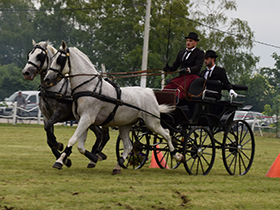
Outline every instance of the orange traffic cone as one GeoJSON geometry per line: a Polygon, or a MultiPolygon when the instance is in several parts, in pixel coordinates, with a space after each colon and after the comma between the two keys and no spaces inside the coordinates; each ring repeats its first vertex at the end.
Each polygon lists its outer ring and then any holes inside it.
{"type": "Polygon", "coordinates": [[[279,177],[280,179],[280,152],[279,154],[274,162],[270,168],[265,176],[268,177],[272,178],[279,177]]]}
{"type": "MultiPolygon", "coordinates": [[[[161,165],[164,166],[166,165],[166,169],[169,169],[168,164],[167,166],[166,161],[162,154],[162,152],[158,152],[160,153],[157,153],[158,159],[161,160],[161,165]]],[[[151,166],[150,164],[149,168],[160,168],[157,163],[154,156],[154,152],[152,152],[151,166]]],[[[157,146],[156,144],[156,148],[159,148],[158,144],[157,146]]]]}

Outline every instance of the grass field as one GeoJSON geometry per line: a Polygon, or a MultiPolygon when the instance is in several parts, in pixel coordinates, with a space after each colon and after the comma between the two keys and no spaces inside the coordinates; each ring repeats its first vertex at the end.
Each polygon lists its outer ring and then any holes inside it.
{"type": "MultiPolygon", "coordinates": [[[[280,139],[256,136],[256,149],[254,162],[250,171],[244,176],[229,176],[223,166],[221,151],[217,151],[215,163],[208,176],[189,176],[182,165],[177,169],[172,170],[153,168],[149,168],[150,161],[141,170],[123,170],[120,175],[111,175],[112,169],[116,163],[115,146],[118,131],[110,131],[111,139],[103,152],[108,156],[107,160],[98,163],[94,169],[87,169],[88,159],[79,154],[75,145],[70,158],[73,164],[71,168],[65,167],[61,170],[52,169],[55,159],[47,145],[45,133],[42,125],[16,125],[0,124],[0,209],[29,210],[45,209],[49,210],[64,209],[74,210],[107,209],[195,209],[280,209],[280,178],[268,178],[264,176],[280,152],[280,139]]],[[[58,140],[66,145],[70,137],[75,132],[75,127],[55,126],[55,133],[58,140]]],[[[92,133],[89,133],[86,149],[90,150],[95,138],[92,133]]]]}

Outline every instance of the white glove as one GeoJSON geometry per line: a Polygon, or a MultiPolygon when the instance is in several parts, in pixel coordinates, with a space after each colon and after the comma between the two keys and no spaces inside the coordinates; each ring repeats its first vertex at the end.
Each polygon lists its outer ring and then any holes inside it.
{"type": "Polygon", "coordinates": [[[232,88],[229,92],[229,96],[232,96],[236,98],[238,95],[232,88]]]}

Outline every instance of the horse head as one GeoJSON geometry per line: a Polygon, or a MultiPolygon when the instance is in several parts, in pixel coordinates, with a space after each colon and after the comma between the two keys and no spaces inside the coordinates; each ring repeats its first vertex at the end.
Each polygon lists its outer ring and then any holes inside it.
{"type": "MultiPolygon", "coordinates": [[[[34,47],[28,54],[27,57],[28,61],[22,71],[22,73],[25,79],[28,80],[33,80],[35,76],[36,76],[41,73],[47,69],[49,65],[49,61],[48,48],[49,41],[37,43],[33,40],[32,39],[32,43],[34,47]]],[[[54,53],[56,53],[55,52],[51,52],[54,53]]],[[[54,51],[54,47],[53,50],[54,51]]]]}
{"type": "Polygon", "coordinates": [[[67,47],[65,42],[63,40],[61,46],[55,55],[53,56],[52,61],[46,75],[44,79],[45,83],[49,86],[52,86],[56,84],[63,78],[65,74],[69,74],[70,70],[70,65],[69,50],[67,47]]]}

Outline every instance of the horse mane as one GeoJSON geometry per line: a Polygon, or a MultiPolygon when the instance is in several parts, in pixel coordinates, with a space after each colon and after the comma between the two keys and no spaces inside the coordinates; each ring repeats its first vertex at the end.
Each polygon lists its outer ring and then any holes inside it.
{"type": "Polygon", "coordinates": [[[58,51],[52,46],[53,45],[49,43],[47,47],[49,51],[50,50],[52,53],[53,54],[54,54],[58,51]]]}
{"type": "MultiPolygon", "coordinates": [[[[52,52],[52,54],[54,54],[58,51],[52,46],[54,45],[50,42],[49,41],[47,46],[48,50],[52,52]]],[[[40,45],[40,46],[46,44],[46,41],[42,41],[37,44],[40,45]]]]}
{"type": "Polygon", "coordinates": [[[75,47],[70,47],[69,50],[70,48],[70,53],[71,55],[71,50],[72,50],[82,59],[86,61],[87,61],[87,62],[90,66],[92,68],[96,71],[97,74],[99,74],[95,67],[95,66],[88,57],[87,55],[82,52],[82,51],[75,47]]]}

